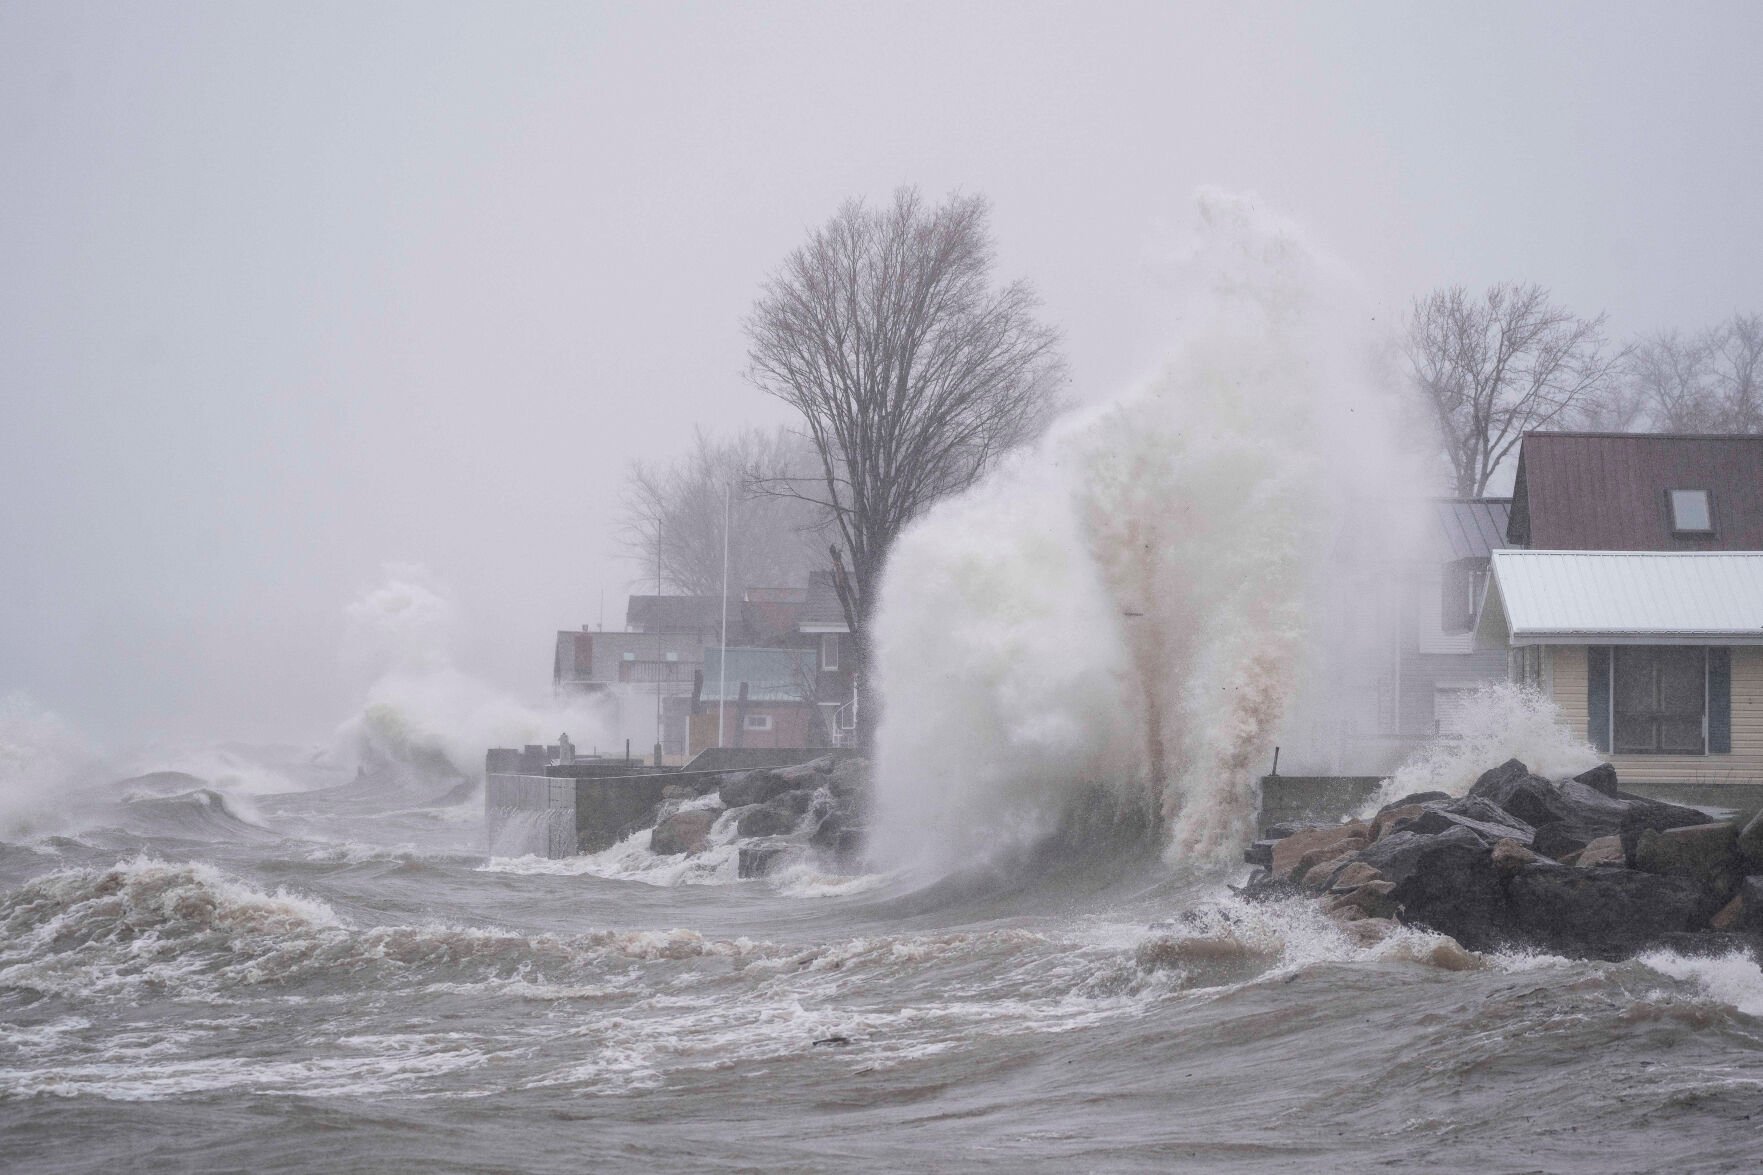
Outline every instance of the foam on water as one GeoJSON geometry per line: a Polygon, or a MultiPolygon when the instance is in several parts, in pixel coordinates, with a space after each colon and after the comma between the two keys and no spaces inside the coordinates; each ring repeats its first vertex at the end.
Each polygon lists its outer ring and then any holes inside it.
{"type": "Polygon", "coordinates": [[[1750,1016],[1763,1016],[1763,970],[1756,959],[1743,949],[1719,956],[1689,956],[1666,950],[1656,950],[1637,955],[1637,961],[1660,973],[1693,985],[1708,997],[1750,1016]]]}

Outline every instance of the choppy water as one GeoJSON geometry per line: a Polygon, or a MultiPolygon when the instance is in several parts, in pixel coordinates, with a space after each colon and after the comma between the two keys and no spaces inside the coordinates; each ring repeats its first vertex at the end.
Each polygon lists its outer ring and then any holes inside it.
{"type": "Polygon", "coordinates": [[[1247,908],[1231,900],[1222,878],[1179,879],[1161,865],[1075,864],[1056,875],[965,877],[917,888],[897,879],[786,876],[734,883],[721,865],[689,870],[616,852],[588,862],[484,861],[477,798],[456,793],[437,803],[366,785],[242,800],[188,778],[132,784],[62,835],[26,837],[0,847],[0,1167],[10,1171],[223,1170],[1227,1170],[1750,1171],[1763,1164],[1763,976],[1752,962],[1657,956],[1621,964],[1463,955],[1418,932],[1363,950],[1303,906],[1247,908]]]}

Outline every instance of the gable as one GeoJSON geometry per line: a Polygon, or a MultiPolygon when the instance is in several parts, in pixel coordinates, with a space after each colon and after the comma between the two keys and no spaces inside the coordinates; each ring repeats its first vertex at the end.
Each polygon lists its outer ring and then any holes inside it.
{"type": "Polygon", "coordinates": [[[1763,437],[1564,433],[1529,433],[1523,442],[1508,533],[1513,542],[1541,550],[1704,551],[1713,550],[1763,550],[1763,437]],[[1708,490],[1713,513],[1714,531],[1706,534],[1675,533],[1667,499],[1671,490],[1708,490]]]}

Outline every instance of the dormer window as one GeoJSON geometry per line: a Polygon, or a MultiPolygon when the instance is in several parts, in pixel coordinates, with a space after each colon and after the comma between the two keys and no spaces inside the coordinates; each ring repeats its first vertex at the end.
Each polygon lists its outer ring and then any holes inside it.
{"type": "Polygon", "coordinates": [[[1668,492],[1673,533],[1682,534],[1709,534],[1713,532],[1711,505],[1709,491],[1701,489],[1673,489],[1668,492]]]}

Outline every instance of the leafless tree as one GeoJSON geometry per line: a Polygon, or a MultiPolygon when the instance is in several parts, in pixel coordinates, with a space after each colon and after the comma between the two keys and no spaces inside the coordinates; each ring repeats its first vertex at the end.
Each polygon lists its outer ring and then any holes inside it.
{"type": "MultiPolygon", "coordinates": [[[[1763,433],[1763,316],[1738,314],[1726,322],[1690,335],[1676,330],[1661,331],[1633,346],[1603,400],[1627,406],[1617,427],[1681,433],[1763,433]]],[[[1588,423],[1605,424],[1600,413],[1588,414],[1588,423]]]]}
{"type": "MultiPolygon", "coordinates": [[[[1036,295],[1021,281],[994,288],[990,280],[994,257],[985,199],[955,195],[933,208],[912,188],[901,188],[885,208],[850,202],[790,256],[766,284],[748,319],[750,374],[757,387],[796,408],[820,461],[813,481],[776,482],[774,489],[812,502],[830,515],[832,570],[859,675],[867,660],[868,628],[882,569],[896,535],[933,501],[971,485],[1007,451],[1045,427],[1063,370],[1056,332],[1035,320],[1036,295]]],[[[866,700],[864,726],[875,712],[866,700]]]]}
{"type": "Polygon", "coordinates": [[[1553,304],[1545,290],[1535,284],[1499,283],[1477,298],[1460,286],[1444,288],[1415,301],[1407,339],[1407,351],[1415,383],[1433,411],[1459,496],[1483,496],[1491,477],[1527,431],[1570,419],[1574,409],[1600,394],[1622,354],[1608,352],[1603,335],[1604,316],[1585,320],[1553,304]]]}
{"type": "Polygon", "coordinates": [[[798,500],[755,491],[755,485],[812,473],[816,459],[810,447],[782,428],[770,434],[752,429],[722,441],[696,431],[691,450],[669,464],[632,463],[622,508],[624,541],[629,556],[638,563],[638,582],[651,582],[658,556],[663,587],[688,594],[718,596],[723,589],[725,491],[728,496],[728,585],[732,597],[751,587],[804,587],[810,570],[825,563],[817,554],[822,514],[814,507],[798,500]]]}

